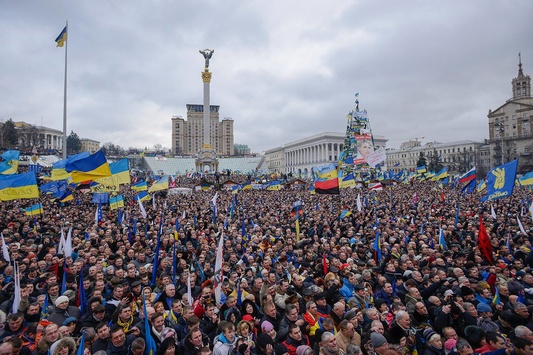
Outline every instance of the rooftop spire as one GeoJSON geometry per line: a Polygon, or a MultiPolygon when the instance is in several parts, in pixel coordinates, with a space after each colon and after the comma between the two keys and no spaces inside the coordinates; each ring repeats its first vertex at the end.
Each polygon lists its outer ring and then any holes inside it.
{"type": "Polygon", "coordinates": [[[518,78],[520,78],[524,77],[523,71],[522,68],[521,58],[521,54],[520,51],[518,55],[519,61],[519,65],[518,78]]]}

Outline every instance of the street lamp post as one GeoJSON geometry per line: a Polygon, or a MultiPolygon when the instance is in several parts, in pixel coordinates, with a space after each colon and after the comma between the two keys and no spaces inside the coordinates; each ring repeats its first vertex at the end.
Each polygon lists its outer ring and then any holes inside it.
{"type": "Polygon", "coordinates": [[[504,124],[500,122],[494,124],[500,135],[501,141],[501,161],[500,165],[503,165],[504,163],[504,133],[505,127],[504,129],[504,124]]]}

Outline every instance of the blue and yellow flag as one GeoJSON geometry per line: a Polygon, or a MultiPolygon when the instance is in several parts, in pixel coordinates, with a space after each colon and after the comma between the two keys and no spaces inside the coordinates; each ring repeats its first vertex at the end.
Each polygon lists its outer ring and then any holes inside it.
{"type": "Polygon", "coordinates": [[[114,186],[118,189],[120,184],[130,184],[131,182],[130,178],[129,163],[127,157],[116,162],[109,164],[112,176],[96,179],[94,181],[105,186],[114,186]]]}
{"type": "Polygon", "coordinates": [[[532,185],[533,183],[533,172],[528,172],[520,178],[519,177],[519,181],[520,185],[525,186],[532,185]]]}
{"type": "Polygon", "coordinates": [[[9,174],[15,174],[17,173],[20,157],[20,151],[18,150],[9,150],[5,152],[4,152],[1,156],[3,160],[0,164],[0,174],[8,175],[9,174]]]}
{"type": "Polygon", "coordinates": [[[59,35],[55,40],[56,44],[57,42],[57,47],[63,47],[67,39],[67,28],[66,25],[59,35]]]}
{"type": "Polygon", "coordinates": [[[60,160],[53,164],[52,168],[52,172],[50,180],[56,181],[61,180],[69,179],[72,175],[66,171],[65,168],[67,164],[90,156],[90,152],[87,151],[82,153],[76,154],[66,159],[60,160]]]}
{"type": "Polygon", "coordinates": [[[321,166],[317,168],[316,169],[316,173],[318,178],[320,179],[329,180],[334,178],[338,178],[338,172],[337,167],[333,164],[326,164],[328,165],[321,166]]]}
{"type": "Polygon", "coordinates": [[[37,184],[35,172],[30,172],[23,174],[18,174],[2,176],[0,179],[0,201],[6,201],[18,199],[22,199],[39,198],[39,190],[37,184]]]}
{"type": "Polygon", "coordinates": [[[73,182],[79,182],[91,180],[104,177],[111,176],[111,171],[105,155],[101,149],[95,153],[87,157],[71,162],[67,162],[65,166],[66,172],[70,173],[73,182]]]}
{"type": "Polygon", "coordinates": [[[497,305],[501,303],[500,295],[497,286],[495,286],[495,293],[491,303],[497,305]]]}
{"type": "Polygon", "coordinates": [[[131,189],[137,191],[137,192],[142,191],[144,191],[148,190],[146,180],[145,182],[144,180],[132,185],[131,184],[131,189]]]}
{"type": "Polygon", "coordinates": [[[167,190],[169,187],[169,177],[168,175],[164,175],[162,178],[157,181],[153,183],[148,192],[154,192],[163,190],[167,190]]]}
{"type": "Polygon", "coordinates": [[[26,215],[30,215],[30,216],[43,213],[42,205],[41,203],[37,203],[27,208],[26,209],[25,211],[26,215]]]}
{"type": "Polygon", "coordinates": [[[124,207],[124,203],[123,196],[121,195],[117,195],[116,197],[112,197],[109,199],[110,207],[113,211],[114,210],[118,208],[122,208],[124,207]]]}
{"type": "Polygon", "coordinates": [[[148,191],[139,191],[136,198],[137,199],[141,201],[149,201],[151,197],[150,196],[147,192],[148,191]]]}
{"type": "Polygon", "coordinates": [[[483,180],[481,180],[477,187],[477,191],[479,192],[483,191],[486,187],[486,182],[483,178],[483,180]]]}
{"type": "Polygon", "coordinates": [[[352,212],[348,210],[343,210],[340,215],[340,219],[342,219],[346,217],[350,217],[348,216],[352,215],[352,212]]]}
{"type": "Polygon", "coordinates": [[[495,168],[490,171],[487,175],[487,193],[486,200],[495,200],[503,197],[507,197],[511,196],[513,192],[516,175],[518,160],[513,161],[505,164],[495,168]]]}
{"type": "Polygon", "coordinates": [[[432,177],[432,180],[435,181],[442,179],[443,179],[449,176],[449,174],[446,167],[443,167],[441,170],[432,177]]]}
{"type": "Polygon", "coordinates": [[[426,173],[427,169],[426,170],[426,166],[421,166],[416,168],[416,172],[417,174],[421,174],[426,173]]]}
{"type": "Polygon", "coordinates": [[[252,189],[252,186],[250,181],[249,181],[245,183],[244,183],[241,188],[241,190],[245,190],[252,189]]]}
{"type": "Polygon", "coordinates": [[[62,203],[74,200],[74,197],[71,190],[66,190],[64,194],[59,198],[59,202],[63,202],[62,203]]]}
{"type": "Polygon", "coordinates": [[[344,188],[355,187],[356,185],[355,179],[353,173],[351,173],[346,176],[347,177],[342,178],[342,180],[339,180],[340,184],[339,183],[339,188],[344,188]]]}
{"type": "Polygon", "coordinates": [[[268,184],[266,189],[272,191],[282,190],[281,189],[281,181],[277,180],[273,181],[272,181],[268,184]]]}

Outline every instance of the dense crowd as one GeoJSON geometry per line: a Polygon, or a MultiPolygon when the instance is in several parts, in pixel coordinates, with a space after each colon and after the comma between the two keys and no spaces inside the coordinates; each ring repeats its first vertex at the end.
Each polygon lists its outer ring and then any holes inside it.
{"type": "MultiPolygon", "coordinates": [[[[148,335],[156,342],[157,354],[281,354],[298,355],[321,354],[528,354],[533,353],[533,287],[529,190],[517,187],[511,197],[481,204],[479,193],[465,194],[448,186],[440,187],[434,182],[416,182],[386,186],[384,190],[342,189],[340,195],[318,195],[292,190],[198,191],[190,195],[155,194],[154,201],[144,202],[148,218],[143,218],[129,186],[124,186],[125,208],[112,211],[105,205],[101,220],[96,224],[92,194],[75,191],[75,199],[65,204],[43,198],[43,214],[28,216],[23,212],[29,201],[3,202],[0,206],[0,225],[11,261],[0,259],[0,323],[0,354],[71,355],[79,350],[87,354],[144,354],[148,335]],[[493,260],[483,259],[477,245],[480,216],[490,236],[493,260]],[[21,304],[14,313],[14,261],[20,273],[21,304]],[[65,235],[71,229],[72,253],[66,256],[60,242],[63,229],[65,235]],[[219,271],[215,266],[220,237],[223,241],[223,262],[219,271]],[[81,287],[87,304],[80,304],[81,287]],[[520,232],[519,218],[527,233],[520,232]]],[[[195,185],[195,179],[178,179],[179,186],[195,185]]]]}

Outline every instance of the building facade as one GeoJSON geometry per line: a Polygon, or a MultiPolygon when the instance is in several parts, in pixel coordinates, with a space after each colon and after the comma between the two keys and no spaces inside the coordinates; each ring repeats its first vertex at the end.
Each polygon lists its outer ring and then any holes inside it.
{"type": "Polygon", "coordinates": [[[512,97],[495,110],[489,110],[488,116],[489,132],[490,157],[492,161],[492,166],[497,166],[516,159],[519,159],[518,173],[523,173],[528,172],[533,170],[533,99],[531,96],[531,79],[529,75],[524,75],[521,60],[519,56],[519,67],[517,77],[512,80],[512,97]]]}
{"type": "Polygon", "coordinates": [[[424,153],[427,163],[435,155],[439,156],[442,165],[447,167],[449,173],[463,173],[475,166],[478,159],[478,148],[482,146],[483,142],[467,141],[460,141],[447,143],[431,142],[422,145],[421,141],[417,140],[411,140],[401,144],[400,149],[387,149],[386,153],[387,157],[387,169],[397,173],[403,170],[412,171],[416,168],[421,153],[424,153]]]}
{"type": "MultiPolygon", "coordinates": [[[[172,124],[172,154],[182,156],[187,155],[192,156],[197,154],[202,147],[204,139],[203,118],[203,105],[197,104],[187,104],[187,120],[178,115],[171,118],[172,124]]],[[[225,156],[231,156],[235,155],[234,146],[233,123],[233,119],[229,118],[219,119],[219,105],[210,105],[210,139],[212,148],[218,155],[225,156]]]]}
{"type": "Polygon", "coordinates": [[[92,154],[96,152],[100,149],[100,142],[98,141],[86,138],[82,138],[80,139],[81,145],[81,151],[86,152],[84,151],[88,151],[92,154]]]}
{"type": "MultiPolygon", "coordinates": [[[[345,133],[329,132],[325,132],[316,135],[288,143],[282,146],[265,151],[265,162],[270,172],[280,172],[291,173],[303,176],[309,176],[311,172],[311,167],[318,166],[337,161],[340,154],[344,148],[345,133]]],[[[382,147],[386,147],[386,138],[374,135],[374,145],[376,149],[382,147]]]]}
{"type": "MultiPolygon", "coordinates": [[[[62,151],[63,143],[63,132],[52,128],[41,126],[32,125],[22,121],[13,122],[18,136],[18,148],[25,152],[35,148],[40,153],[53,153],[57,151],[62,151]]],[[[0,123],[1,127],[5,123],[0,123]]]]}
{"type": "Polygon", "coordinates": [[[250,147],[249,149],[248,145],[242,144],[235,144],[234,147],[234,153],[237,157],[238,156],[250,155],[250,147]]]}

